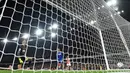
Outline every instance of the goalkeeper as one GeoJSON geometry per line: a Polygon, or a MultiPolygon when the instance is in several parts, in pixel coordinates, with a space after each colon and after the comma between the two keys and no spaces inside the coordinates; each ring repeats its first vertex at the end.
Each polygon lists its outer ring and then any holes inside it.
{"type": "Polygon", "coordinates": [[[61,50],[59,49],[58,48],[58,52],[57,55],[58,53],[57,57],[58,65],[58,69],[62,69],[63,56],[63,54],[61,50]]]}
{"type": "Polygon", "coordinates": [[[19,48],[18,52],[18,56],[21,56],[18,58],[19,64],[18,65],[18,69],[21,69],[24,62],[27,61],[28,61],[28,69],[30,69],[30,67],[32,59],[30,57],[30,59],[27,57],[25,57],[26,50],[28,50],[26,48],[27,44],[26,46],[27,40],[25,39],[23,39],[21,48],[19,48]]]}

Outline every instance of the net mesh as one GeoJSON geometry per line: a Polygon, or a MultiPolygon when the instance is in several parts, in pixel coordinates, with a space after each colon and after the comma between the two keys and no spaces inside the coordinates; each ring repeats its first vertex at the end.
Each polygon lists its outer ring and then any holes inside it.
{"type": "Polygon", "coordinates": [[[69,56],[71,65],[70,68],[72,70],[97,70],[120,69],[129,69],[130,56],[129,49],[130,45],[129,38],[129,23],[121,17],[114,11],[109,7],[106,4],[103,0],[2,0],[0,3],[0,32],[1,30],[0,37],[0,67],[5,68],[9,67],[13,70],[18,69],[26,70],[24,69],[39,70],[58,70],[59,65],[59,61],[57,58],[59,51],[63,54],[63,61],[61,67],[64,70],[68,70],[67,67],[68,67],[66,58],[69,56]]]}

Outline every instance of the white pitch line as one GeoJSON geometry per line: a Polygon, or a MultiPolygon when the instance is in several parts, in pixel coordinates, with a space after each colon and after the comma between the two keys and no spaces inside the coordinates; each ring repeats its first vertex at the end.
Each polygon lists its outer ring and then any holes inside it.
{"type": "Polygon", "coordinates": [[[130,72],[106,72],[109,73],[130,73],[130,72]]]}

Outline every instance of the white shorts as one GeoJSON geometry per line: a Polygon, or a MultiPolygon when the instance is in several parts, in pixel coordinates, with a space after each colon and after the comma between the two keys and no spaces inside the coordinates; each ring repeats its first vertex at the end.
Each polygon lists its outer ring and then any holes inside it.
{"type": "Polygon", "coordinates": [[[70,62],[69,64],[68,62],[67,66],[71,66],[70,62]]]}

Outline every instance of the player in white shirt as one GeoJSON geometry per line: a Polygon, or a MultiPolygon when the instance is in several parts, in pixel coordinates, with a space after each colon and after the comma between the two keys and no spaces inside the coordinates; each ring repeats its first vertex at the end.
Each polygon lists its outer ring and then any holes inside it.
{"type": "Polygon", "coordinates": [[[67,69],[70,70],[71,66],[71,64],[69,56],[68,57],[67,55],[66,60],[67,69]]]}

